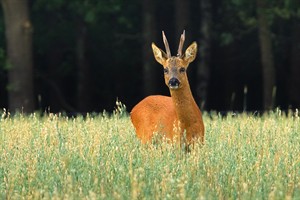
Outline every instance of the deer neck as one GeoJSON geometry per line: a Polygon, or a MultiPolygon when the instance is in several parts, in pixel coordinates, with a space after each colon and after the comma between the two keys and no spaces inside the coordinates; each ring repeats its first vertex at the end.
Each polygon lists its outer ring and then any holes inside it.
{"type": "Polygon", "coordinates": [[[183,126],[189,126],[189,124],[193,121],[198,118],[199,114],[199,109],[194,99],[188,82],[183,87],[177,90],[170,90],[170,93],[174,104],[178,119],[183,126]]]}

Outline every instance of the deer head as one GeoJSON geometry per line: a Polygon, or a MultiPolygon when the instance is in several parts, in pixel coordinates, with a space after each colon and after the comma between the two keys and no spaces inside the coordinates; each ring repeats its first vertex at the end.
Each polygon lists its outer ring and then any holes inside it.
{"type": "Polygon", "coordinates": [[[152,42],[152,47],[155,59],[159,63],[163,66],[164,70],[164,76],[166,85],[172,90],[176,90],[182,88],[186,85],[188,85],[188,81],[186,73],[187,68],[191,62],[193,62],[196,56],[197,52],[197,43],[193,42],[186,50],[184,54],[182,54],[182,50],[185,38],[185,30],[181,35],[178,49],[177,56],[171,56],[171,53],[167,39],[163,31],[162,33],[163,37],[163,41],[165,46],[166,52],[165,52],[159,48],[153,43],[152,42]]]}

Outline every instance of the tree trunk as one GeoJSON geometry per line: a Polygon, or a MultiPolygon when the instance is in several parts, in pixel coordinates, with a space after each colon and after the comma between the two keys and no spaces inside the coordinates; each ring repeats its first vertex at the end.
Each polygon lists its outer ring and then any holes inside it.
{"type": "Polygon", "coordinates": [[[33,112],[34,108],[33,75],[32,41],[32,36],[33,28],[31,22],[29,18],[28,0],[1,0],[2,5],[3,9],[5,26],[5,31],[7,47],[8,65],[8,82],[9,80],[8,91],[9,109],[13,111],[33,112]]]}
{"type": "Polygon", "coordinates": [[[290,79],[288,79],[288,89],[287,87],[289,98],[288,96],[289,102],[289,104],[293,106],[295,108],[299,108],[300,106],[300,78],[299,80],[300,74],[300,36],[300,21],[299,19],[295,19],[293,27],[292,40],[292,44],[290,62],[291,62],[290,75],[290,79]]]}
{"type": "Polygon", "coordinates": [[[198,104],[200,105],[201,109],[205,109],[207,108],[207,104],[206,104],[208,96],[207,94],[209,81],[210,77],[210,67],[211,45],[211,39],[212,15],[211,4],[210,0],[201,0],[200,3],[201,23],[200,30],[201,36],[201,40],[199,43],[199,55],[198,62],[197,79],[196,92],[198,104]]]}
{"type": "Polygon", "coordinates": [[[153,55],[151,45],[152,42],[155,41],[154,31],[155,29],[155,25],[154,19],[155,21],[155,16],[154,9],[155,5],[154,1],[148,0],[143,0],[142,4],[143,14],[143,46],[142,52],[143,54],[143,94],[146,96],[153,93],[154,92],[156,87],[155,83],[156,81],[155,72],[153,55]]]}
{"type": "Polygon", "coordinates": [[[89,111],[90,99],[89,72],[89,67],[86,58],[86,48],[87,28],[85,22],[81,20],[78,20],[77,32],[76,45],[76,52],[78,69],[77,78],[78,76],[77,89],[77,102],[78,110],[81,112],[87,112],[89,111]]]}
{"type": "Polygon", "coordinates": [[[273,92],[273,91],[275,87],[275,72],[273,56],[272,47],[271,34],[267,18],[266,8],[267,8],[265,0],[256,0],[257,9],[258,31],[260,45],[261,57],[263,84],[263,106],[265,110],[269,110],[274,108],[275,98],[273,92]]]}

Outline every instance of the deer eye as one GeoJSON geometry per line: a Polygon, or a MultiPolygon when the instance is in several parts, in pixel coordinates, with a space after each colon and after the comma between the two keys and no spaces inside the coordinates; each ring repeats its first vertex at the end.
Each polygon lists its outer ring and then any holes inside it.
{"type": "Polygon", "coordinates": [[[183,73],[187,70],[183,67],[181,67],[179,70],[180,73],[183,73]]]}
{"type": "Polygon", "coordinates": [[[169,69],[168,68],[164,68],[164,72],[166,75],[169,71],[169,69]]]}

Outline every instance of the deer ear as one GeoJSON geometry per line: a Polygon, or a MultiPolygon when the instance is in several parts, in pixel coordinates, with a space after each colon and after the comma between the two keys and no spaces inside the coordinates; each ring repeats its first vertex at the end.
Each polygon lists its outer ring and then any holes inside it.
{"type": "Polygon", "coordinates": [[[167,59],[166,53],[155,45],[156,44],[152,43],[152,48],[154,55],[155,58],[157,62],[164,66],[165,63],[167,59]]]}
{"type": "Polygon", "coordinates": [[[194,42],[186,49],[183,59],[189,63],[193,62],[196,57],[197,53],[197,44],[198,43],[194,42]]]}

